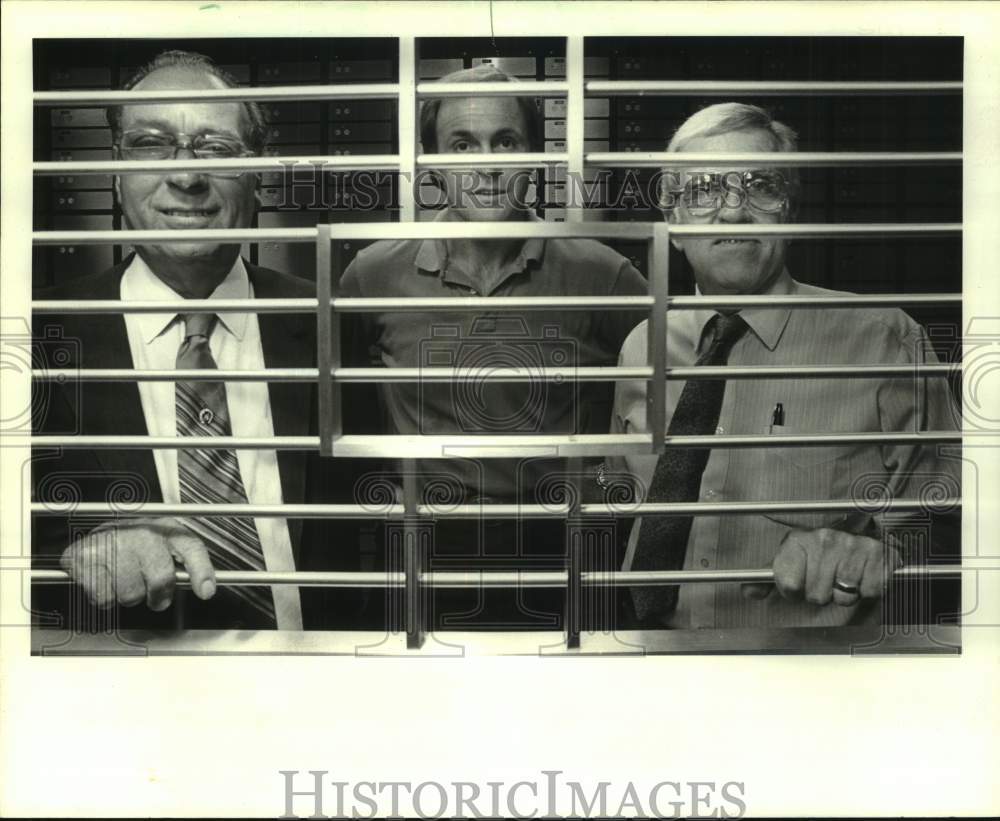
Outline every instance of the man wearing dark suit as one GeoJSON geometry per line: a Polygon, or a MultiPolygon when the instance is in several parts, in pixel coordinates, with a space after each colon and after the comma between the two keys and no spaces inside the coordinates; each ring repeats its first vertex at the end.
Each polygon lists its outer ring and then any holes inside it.
{"type": "MultiPolygon", "coordinates": [[[[33,550],[37,566],[60,566],[69,571],[84,593],[36,587],[32,607],[40,615],[54,611],[73,624],[81,621],[89,601],[99,608],[120,607],[118,626],[289,629],[334,625],[351,607],[340,591],[314,591],[283,585],[236,588],[216,585],[215,569],[255,570],[356,569],[357,529],[353,522],[255,517],[116,518],[110,522],[40,516],[35,521],[33,550]],[[191,591],[180,591],[173,582],[177,568],[191,573],[191,591]]],[[[302,451],[255,449],[171,449],[146,450],[106,449],[35,453],[32,483],[37,501],[53,499],[68,487],[83,501],[123,501],[275,504],[351,500],[352,478],[344,464],[302,451]]],[[[38,432],[152,436],[215,435],[257,438],[316,435],[315,384],[190,381],[98,382],[40,386],[38,432]]],[[[39,315],[34,322],[37,338],[63,338],[72,357],[64,367],[137,369],[212,368],[247,370],[305,367],[315,364],[315,320],[310,315],[234,313],[213,314],[39,315]]],[[[70,283],[42,296],[49,299],[150,300],[311,297],[316,293],[309,282],[250,264],[239,256],[239,246],[200,242],[144,245],[114,268],[70,283]]],[[[198,158],[239,157],[261,154],[267,129],[258,105],[234,102],[147,104],[108,109],[117,159],[168,159],[186,154],[198,158]]],[[[244,228],[251,226],[256,208],[256,175],[246,172],[180,172],[118,176],[114,185],[127,228],[139,230],[244,228]]],[[[206,58],[185,52],[164,52],[125,86],[137,90],[212,89],[236,85],[206,58]]]]}

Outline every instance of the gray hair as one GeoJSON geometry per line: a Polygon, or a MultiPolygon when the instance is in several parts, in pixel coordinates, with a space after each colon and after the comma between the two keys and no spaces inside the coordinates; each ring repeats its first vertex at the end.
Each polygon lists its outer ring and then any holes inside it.
{"type": "MultiPolygon", "coordinates": [[[[228,88],[235,88],[240,84],[233,76],[218,66],[208,57],[198,53],[179,50],[168,50],[157,55],[147,64],[141,68],[122,86],[122,90],[131,90],[150,74],[160,69],[179,66],[199,69],[218,79],[228,88]]],[[[267,122],[262,109],[256,101],[246,100],[241,103],[246,114],[245,138],[248,146],[255,155],[262,155],[266,146],[268,134],[267,122]]],[[[106,108],[106,117],[112,131],[113,142],[117,144],[121,136],[122,105],[111,105],[106,108]]]]}
{"type": "MultiPolygon", "coordinates": [[[[727,102],[707,106],[692,115],[677,128],[667,146],[666,151],[672,153],[681,151],[686,144],[696,139],[706,138],[739,131],[765,131],[771,136],[775,152],[796,152],[798,148],[798,135],[792,128],[774,119],[766,109],[751,104],[736,102],[727,102]]],[[[783,169],[791,189],[791,203],[793,210],[799,195],[799,183],[798,170],[792,166],[783,169]]],[[[661,204],[667,189],[667,177],[660,180],[661,204]]],[[[670,169],[666,169],[670,177],[674,172],[670,169]]]]}
{"type": "Polygon", "coordinates": [[[798,150],[798,136],[794,130],[773,118],[769,112],[757,106],[736,102],[729,102],[712,105],[702,109],[691,116],[676,130],[666,149],[667,153],[680,151],[683,145],[695,139],[710,137],[737,131],[760,130],[769,132],[774,142],[775,151],[793,152],[798,150]]]}

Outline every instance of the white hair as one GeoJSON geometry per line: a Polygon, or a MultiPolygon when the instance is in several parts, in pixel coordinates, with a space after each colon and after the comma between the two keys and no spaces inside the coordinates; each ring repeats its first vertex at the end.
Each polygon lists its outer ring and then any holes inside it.
{"type": "Polygon", "coordinates": [[[776,120],[764,109],[753,105],[736,102],[729,102],[712,105],[702,109],[691,116],[677,129],[667,147],[667,152],[679,152],[683,145],[695,139],[709,137],[737,131],[756,130],[766,131],[772,136],[776,151],[793,152],[798,150],[798,137],[795,131],[786,125],[776,120]]]}

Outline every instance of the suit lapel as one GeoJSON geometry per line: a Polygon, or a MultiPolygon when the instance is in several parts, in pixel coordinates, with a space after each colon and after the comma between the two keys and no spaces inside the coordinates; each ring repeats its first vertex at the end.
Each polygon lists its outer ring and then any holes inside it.
{"type": "MultiPolygon", "coordinates": [[[[80,408],[84,431],[106,435],[148,435],[137,383],[132,382],[81,383],[80,408]]],[[[125,322],[121,313],[96,320],[92,317],[80,316],[77,330],[80,340],[80,360],[83,368],[134,369],[125,322]]],[[[162,494],[151,449],[112,449],[97,450],[97,457],[108,472],[138,475],[151,491],[150,501],[162,501],[162,494]]],[[[120,280],[131,259],[131,255],[95,284],[93,299],[120,300],[120,280]]]]}
{"type": "MultiPolygon", "coordinates": [[[[315,335],[309,316],[267,313],[259,315],[259,324],[265,368],[284,368],[307,367],[315,362],[315,335]]],[[[315,392],[312,383],[269,383],[268,388],[275,436],[303,436],[309,434],[315,412],[315,392]]],[[[306,481],[306,453],[302,451],[278,450],[277,457],[283,497],[285,503],[296,504],[304,501],[306,481]]],[[[257,299],[293,297],[274,273],[247,263],[246,267],[257,299]]],[[[299,518],[288,521],[292,546],[298,545],[302,522],[299,518]]]]}

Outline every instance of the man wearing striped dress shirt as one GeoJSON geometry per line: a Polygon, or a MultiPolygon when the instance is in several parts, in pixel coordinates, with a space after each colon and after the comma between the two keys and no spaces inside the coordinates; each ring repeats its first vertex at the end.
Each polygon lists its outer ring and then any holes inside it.
{"type": "MultiPolygon", "coordinates": [[[[624,568],[635,570],[712,570],[773,568],[774,584],[691,584],[659,589],[634,587],[624,625],[689,628],[833,626],[883,621],[887,573],[902,564],[926,560],[884,537],[884,520],[860,509],[853,512],[807,512],[638,518],[631,532],[624,568]]],[[[668,450],[664,456],[618,458],[616,468],[630,473],[646,502],[796,501],[920,497],[934,487],[959,496],[959,459],[942,445],[916,446],[887,442],[807,447],[733,448],[694,449],[668,450]]],[[[955,429],[959,416],[944,378],[776,379],[729,379],[712,397],[709,380],[668,381],[666,399],[669,434],[811,434],[899,432],[955,429]]],[[[711,309],[675,311],[667,325],[668,366],[719,365],[798,366],[821,365],[913,365],[935,361],[923,329],[899,309],[746,308],[726,317],[711,309]],[[724,324],[738,326],[723,345],[718,331],[724,324]]],[[[727,167],[667,172],[662,202],[668,221],[679,223],[772,224],[788,222],[794,210],[795,172],[786,168],[737,168],[727,167]]],[[[679,238],[672,241],[693,267],[698,293],[705,295],[842,295],[795,281],[785,265],[787,239],[758,237],[749,239],[679,238]]],[[[757,106],[726,102],[702,109],[678,128],[667,151],[743,153],[797,150],[796,134],[757,106]]],[[[647,433],[645,382],[618,382],[612,426],[614,432],[647,433]]],[[[647,325],[644,321],[624,342],[619,362],[624,366],[645,365],[647,325]]],[[[950,542],[957,555],[958,534],[952,517],[930,522],[932,544],[950,542]]]]}
{"type": "MultiPolygon", "coordinates": [[[[149,517],[96,521],[37,517],[34,536],[35,565],[59,562],[98,608],[114,608],[117,626],[273,629],[302,629],[309,621],[306,590],[290,585],[236,587],[217,584],[216,570],[291,571],[298,569],[357,569],[357,530],[350,522],[304,522],[275,517],[149,517]],[[191,576],[190,591],[175,586],[175,570],[186,570],[191,576]]],[[[143,450],[69,450],[52,459],[36,458],[33,477],[36,498],[46,500],[61,483],[75,486],[85,501],[114,501],[122,492],[141,502],[277,505],[307,501],[351,501],[351,487],[345,466],[301,451],[208,448],[143,450]]],[[[273,437],[316,435],[315,384],[192,380],[91,383],[55,389],[46,403],[40,431],[112,435],[273,437]]],[[[79,345],[72,366],[85,368],[253,370],[315,366],[315,320],[307,315],[220,313],[134,313],[103,318],[75,315],[37,317],[38,336],[53,328],[79,345]]],[[[44,296],[51,299],[104,299],[134,301],[308,297],[316,293],[310,282],[253,265],[240,256],[239,245],[194,242],[142,245],[112,270],[75,279],[44,296]]],[[[147,160],[240,157],[262,154],[267,129],[259,105],[247,102],[181,102],[124,106],[107,110],[118,160],[147,160]]],[[[250,228],[257,205],[255,173],[180,171],[159,174],[127,174],[116,177],[115,188],[126,227],[137,230],[250,228]]],[[[233,87],[235,82],[200,54],[164,52],[125,86],[139,90],[197,90],[233,87]]],[[[35,588],[32,606],[44,622],[53,613],[75,626],[96,616],[77,592],[59,601],[57,591],[35,588]]],[[[315,612],[312,624],[323,624],[329,613],[315,612]]]]}

